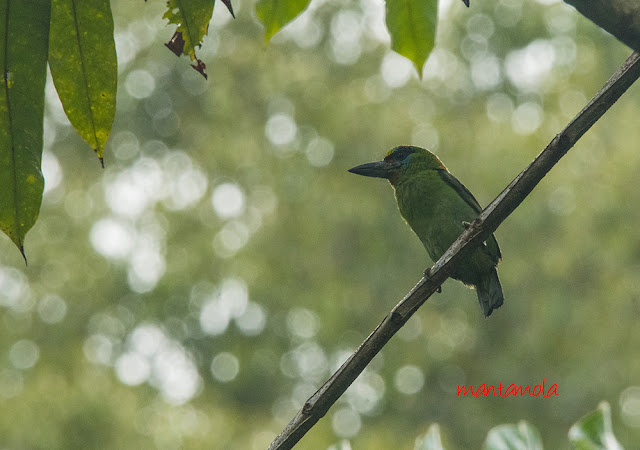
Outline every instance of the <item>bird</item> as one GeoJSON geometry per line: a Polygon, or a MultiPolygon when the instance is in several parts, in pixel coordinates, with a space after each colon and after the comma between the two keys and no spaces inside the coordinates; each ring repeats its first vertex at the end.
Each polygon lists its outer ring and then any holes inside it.
{"type": "MultiPolygon", "coordinates": [[[[382,161],[367,163],[351,168],[349,172],[360,175],[387,179],[394,189],[396,201],[401,215],[421,241],[429,256],[435,263],[468,226],[478,217],[482,210],[478,202],[468,189],[452,174],[435,154],[426,149],[414,146],[398,146],[389,151],[382,161]]],[[[471,288],[475,289],[485,317],[490,316],[494,309],[498,308],[504,303],[504,296],[497,272],[497,266],[503,256],[493,233],[479,246],[471,250],[467,257],[460,261],[451,276],[471,288]]]]}

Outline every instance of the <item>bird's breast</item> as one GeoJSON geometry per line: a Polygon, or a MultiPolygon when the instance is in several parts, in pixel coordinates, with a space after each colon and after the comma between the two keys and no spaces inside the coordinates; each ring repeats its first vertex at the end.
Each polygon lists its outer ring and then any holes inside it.
{"type": "Polygon", "coordinates": [[[405,180],[400,180],[396,185],[396,198],[401,215],[420,239],[431,258],[435,261],[441,256],[464,230],[463,221],[472,221],[475,217],[475,213],[457,194],[454,190],[444,183],[435,171],[431,171],[423,176],[405,180]]]}

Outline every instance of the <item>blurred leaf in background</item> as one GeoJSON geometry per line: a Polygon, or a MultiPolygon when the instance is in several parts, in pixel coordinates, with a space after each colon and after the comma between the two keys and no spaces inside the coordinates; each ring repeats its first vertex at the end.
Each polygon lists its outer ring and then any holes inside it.
{"type": "Polygon", "coordinates": [[[507,424],[499,425],[491,429],[484,444],[484,448],[487,450],[510,448],[528,450],[542,450],[543,446],[542,439],[538,430],[526,421],[522,421],[517,424],[507,424]]]}
{"type": "Polygon", "coordinates": [[[603,402],[599,405],[597,410],[586,415],[569,430],[569,436],[574,448],[587,450],[594,449],[620,450],[623,448],[617,440],[613,432],[610,406],[607,402],[603,402]]]}
{"type": "MultiPolygon", "coordinates": [[[[420,277],[428,262],[420,244],[398,214],[392,194],[384,184],[366,185],[345,170],[403,143],[426,147],[440,155],[454,174],[486,205],[586,103],[630,52],[563,3],[507,1],[465,6],[460,2],[442,3],[436,46],[419,81],[410,62],[390,50],[382,2],[314,2],[264,48],[261,28],[247,12],[253,4],[234,2],[235,22],[225,8],[216,8],[198,57],[208,62],[209,82],[157,44],[166,38],[163,2],[112,1],[119,75],[118,110],[107,151],[115,158],[102,172],[70,125],[49,79],[45,107],[43,169],[46,182],[41,216],[30,235],[33,255],[26,269],[7,238],[0,241],[0,409],[0,435],[5,446],[28,448],[265,448],[305,401],[361,342],[420,277]]],[[[640,234],[635,226],[640,215],[637,184],[640,99],[635,85],[581,141],[496,233],[505,259],[499,270],[508,305],[485,321],[472,292],[452,282],[426,304],[301,443],[301,448],[411,448],[429,425],[437,422],[453,448],[479,448],[493,426],[523,420],[540,430],[546,448],[566,447],[568,428],[601,398],[610,402],[616,438],[627,448],[640,441],[640,329],[636,326],[640,307],[640,234]],[[537,384],[543,378],[558,385],[558,397],[456,397],[458,384],[537,384]]]]}

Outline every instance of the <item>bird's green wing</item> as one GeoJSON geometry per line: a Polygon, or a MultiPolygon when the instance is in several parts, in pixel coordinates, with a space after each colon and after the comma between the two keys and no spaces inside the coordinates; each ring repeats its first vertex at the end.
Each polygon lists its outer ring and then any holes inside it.
{"type": "Polygon", "coordinates": [[[471,192],[454,176],[448,171],[444,169],[438,169],[437,171],[440,176],[443,180],[447,184],[454,189],[463,200],[478,214],[483,210],[471,192]]]}
{"type": "MultiPolygon", "coordinates": [[[[480,214],[482,210],[481,207],[473,195],[458,179],[445,169],[437,169],[438,173],[445,183],[454,189],[458,194],[476,213],[480,214]]],[[[499,246],[493,234],[485,241],[485,245],[490,254],[496,261],[496,263],[501,260],[502,256],[499,246]]]]}

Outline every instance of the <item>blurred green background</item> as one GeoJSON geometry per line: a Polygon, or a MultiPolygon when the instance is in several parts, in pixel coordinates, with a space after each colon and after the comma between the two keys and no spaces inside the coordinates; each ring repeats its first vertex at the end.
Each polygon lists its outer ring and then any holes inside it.
{"type": "MultiPolygon", "coordinates": [[[[411,144],[429,147],[485,206],[568,122],[632,52],[561,2],[508,0],[441,3],[438,37],[421,82],[410,62],[390,51],[382,0],[313,0],[310,9],[266,45],[251,2],[234,0],[235,21],[219,3],[199,56],[207,64],[208,82],[164,47],[174,31],[161,20],[165,2],[114,1],[113,5],[120,73],[117,120],[105,155],[106,170],[68,124],[52,85],[48,83],[43,164],[47,186],[40,218],[26,240],[29,267],[6,236],[0,242],[0,445],[9,448],[162,448],[264,449],[301,406],[418,280],[429,263],[425,250],[399,215],[388,183],[346,173],[351,166],[379,159],[394,145],[411,144]]],[[[640,293],[639,86],[634,86],[582,139],[496,232],[505,259],[499,268],[506,304],[485,320],[474,293],[453,280],[425,304],[301,443],[300,448],[408,449],[436,421],[452,448],[479,448],[491,426],[523,419],[538,427],[547,448],[567,448],[569,426],[604,400],[611,402],[616,436],[628,448],[640,443],[640,293]],[[557,383],[558,397],[458,398],[457,385],[502,384],[532,385],[557,383]]]]}

